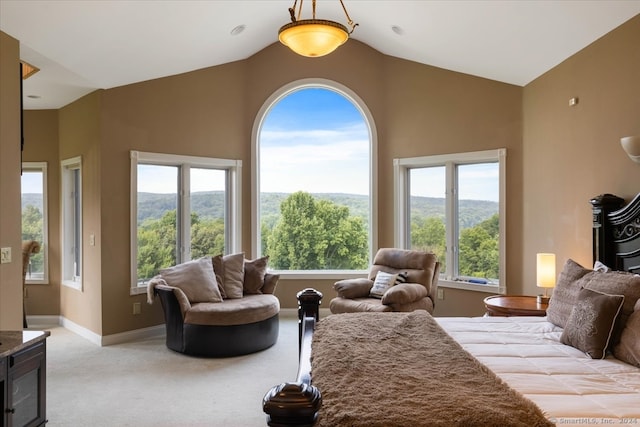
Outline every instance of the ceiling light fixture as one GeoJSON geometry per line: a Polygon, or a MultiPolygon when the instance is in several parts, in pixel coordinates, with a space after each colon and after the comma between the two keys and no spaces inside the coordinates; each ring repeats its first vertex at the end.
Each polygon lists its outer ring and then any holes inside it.
{"type": "Polygon", "coordinates": [[[280,42],[298,54],[307,57],[318,57],[326,55],[332,52],[348,40],[349,36],[358,24],[353,22],[350,17],[342,0],[339,0],[347,19],[347,24],[350,28],[350,30],[344,25],[333,21],[327,20],[316,19],[316,0],[312,0],[312,19],[300,19],[304,0],[300,0],[300,5],[296,12],[296,7],[298,0],[294,0],[294,4],[289,10],[292,22],[281,27],[279,31],[279,38],[280,42]]]}

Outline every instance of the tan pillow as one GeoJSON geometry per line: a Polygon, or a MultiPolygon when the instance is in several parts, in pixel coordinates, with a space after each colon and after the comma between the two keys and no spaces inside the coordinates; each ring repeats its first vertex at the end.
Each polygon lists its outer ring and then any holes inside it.
{"type": "Polygon", "coordinates": [[[357,278],[355,279],[346,279],[335,282],[333,286],[339,297],[350,299],[356,298],[367,297],[373,285],[373,281],[366,278],[357,278]]]}
{"type": "Polygon", "coordinates": [[[640,300],[638,300],[635,305],[633,313],[629,317],[625,327],[622,332],[619,344],[615,346],[613,352],[614,356],[620,360],[638,367],[640,367],[640,300]]]}
{"type": "Polygon", "coordinates": [[[161,269],[160,274],[169,286],[180,288],[191,303],[202,302],[221,302],[222,300],[213,270],[212,261],[210,257],[206,257],[191,261],[168,268],[161,269]]]}
{"type": "Polygon", "coordinates": [[[244,260],[244,277],[243,290],[245,294],[262,294],[261,289],[264,283],[264,278],[266,273],[269,257],[265,256],[254,260],[244,260]]]}
{"type": "Polygon", "coordinates": [[[395,285],[397,277],[397,274],[393,274],[382,271],[377,272],[375,280],[371,289],[368,296],[375,298],[381,298],[388,289],[395,285]]]}
{"type": "Polygon", "coordinates": [[[577,300],[561,336],[560,342],[570,345],[584,352],[593,359],[603,359],[612,336],[615,322],[621,310],[625,297],[621,295],[609,295],[584,288],[579,291],[577,300]]]}
{"type": "Polygon", "coordinates": [[[263,286],[261,290],[263,294],[274,294],[277,284],[279,280],[280,276],[279,274],[266,273],[265,275],[264,282],[263,286]]]}
{"type": "Polygon", "coordinates": [[[417,301],[428,296],[428,292],[424,285],[413,283],[400,283],[387,290],[383,296],[381,301],[383,305],[400,304],[405,304],[417,301]]]}
{"type": "Polygon", "coordinates": [[[548,321],[560,327],[564,328],[577,299],[578,293],[581,287],[576,281],[591,271],[572,260],[568,258],[559,276],[547,309],[547,317],[548,321]]]}
{"type": "Polygon", "coordinates": [[[227,299],[226,293],[224,289],[224,272],[223,255],[221,254],[216,256],[212,257],[213,270],[215,275],[219,290],[223,299],[227,299]]]}
{"type": "Polygon", "coordinates": [[[231,254],[223,256],[224,282],[223,281],[226,296],[230,299],[235,299],[242,298],[243,294],[244,268],[244,252],[235,254],[231,254]]]}

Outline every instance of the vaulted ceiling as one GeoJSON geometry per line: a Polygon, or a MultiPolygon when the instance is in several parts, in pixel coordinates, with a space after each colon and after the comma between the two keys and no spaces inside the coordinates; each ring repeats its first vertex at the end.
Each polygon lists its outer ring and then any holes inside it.
{"type": "MultiPolygon", "coordinates": [[[[0,29],[20,41],[21,59],[42,70],[24,82],[25,109],[59,108],[98,88],[110,88],[244,59],[277,41],[278,28],[288,22],[292,0],[11,0],[0,0],[0,29]]],[[[523,86],[640,12],[640,0],[412,0],[343,0],[349,14],[358,25],[352,37],[387,55],[517,85],[523,86]]],[[[346,19],[339,0],[317,0],[317,17],[345,23],[346,19]]],[[[310,18],[311,0],[304,2],[303,18],[310,18]]]]}

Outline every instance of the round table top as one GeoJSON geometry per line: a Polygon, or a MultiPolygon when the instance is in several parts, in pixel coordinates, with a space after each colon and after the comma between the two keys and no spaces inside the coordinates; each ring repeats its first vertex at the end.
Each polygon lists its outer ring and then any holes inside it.
{"type": "Polygon", "coordinates": [[[495,296],[489,296],[483,300],[488,311],[494,314],[499,314],[507,316],[512,316],[516,315],[523,316],[544,316],[548,307],[548,303],[537,303],[537,296],[497,295],[495,296]]]}

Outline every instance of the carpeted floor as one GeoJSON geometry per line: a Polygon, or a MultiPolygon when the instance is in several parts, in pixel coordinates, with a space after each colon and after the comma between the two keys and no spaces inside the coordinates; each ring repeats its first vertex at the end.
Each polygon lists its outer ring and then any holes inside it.
{"type": "Polygon", "coordinates": [[[166,349],[163,337],[104,347],[99,347],[74,333],[61,327],[50,328],[51,335],[47,341],[47,427],[98,427],[143,426],[164,427],[182,426],[243,427],[266,426],[266,417],[261,408],[262,397],[274,385],[295,379],[297,368],[297,318],[281,316],[279,338],[277,344],[264,351],[240,357],[220,359],[207,359],[190,357],[166,349]]]}

